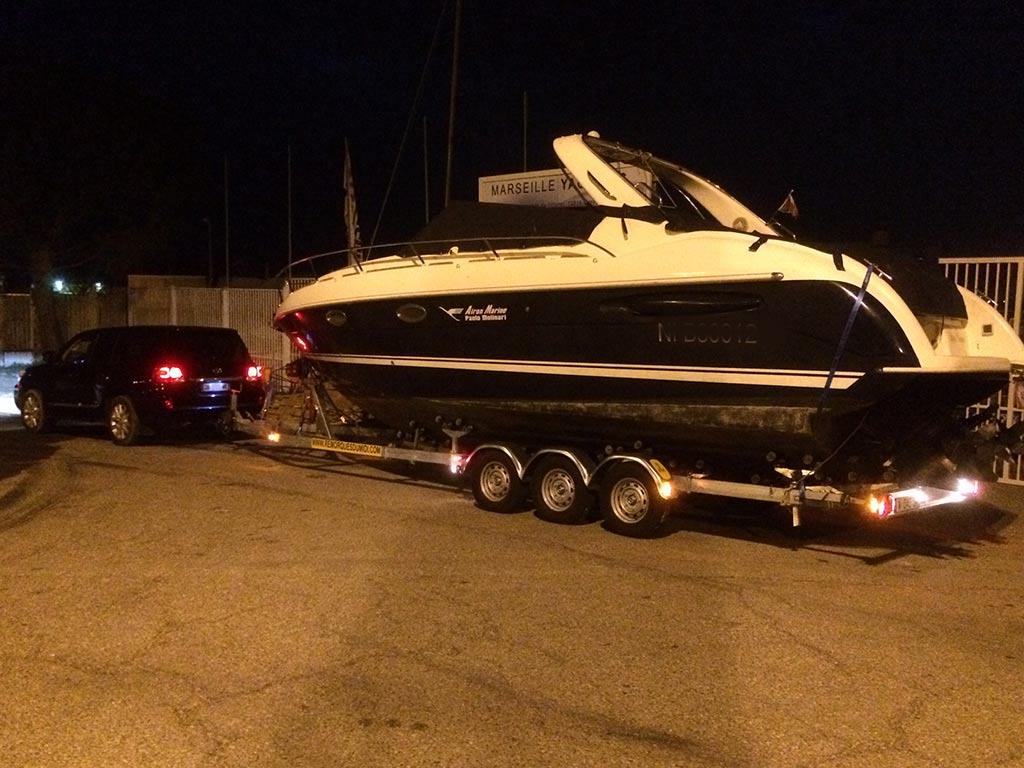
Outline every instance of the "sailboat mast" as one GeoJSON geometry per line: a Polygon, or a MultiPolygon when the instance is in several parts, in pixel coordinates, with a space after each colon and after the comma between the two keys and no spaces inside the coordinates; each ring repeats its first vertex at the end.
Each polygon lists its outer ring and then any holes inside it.
{"type": "Polygon", "coordinates": [[[454,32],[450,96],[446,161],[445,198],[444,197],[446,207],[450,201],[453,154],[454,127],[455,121],[459,47],[461,12],[461,0],[456,0],[454,16],[454,32]]]}

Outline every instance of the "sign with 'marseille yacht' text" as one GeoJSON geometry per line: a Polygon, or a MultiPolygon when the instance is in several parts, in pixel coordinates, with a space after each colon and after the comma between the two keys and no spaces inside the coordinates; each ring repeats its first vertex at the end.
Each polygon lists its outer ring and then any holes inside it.
{"type": "MultiPolygon", "coordinates": [[[[544,206],[549,207],[581,206],[585,204],[568,176],[559,169],[547,169],[517,173],[478,177],[478,202],[544,206]]],[[[635,184],[646,184],[649,189],[651,177],[649,173],[634,166],[615,166],[625,177],[635,184]]]]}

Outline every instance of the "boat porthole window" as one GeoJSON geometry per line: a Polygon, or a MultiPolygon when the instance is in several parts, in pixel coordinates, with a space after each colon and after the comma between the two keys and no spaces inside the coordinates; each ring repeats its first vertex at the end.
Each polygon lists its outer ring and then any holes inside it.
{"type": "Polygon", "coordinates": [[[411,324],[418,323],[425,319],[427,312],[425,308],[417,304],[405,304],[398,308],[396,314],[398,318],[404,322],[411,324]]]}
{"type": "Polygon", "coordinates": [[[347,321],[347,314],[342,310],[331,310],[326,313],[326,319],[328,323],[339,327],[344,325],[347,321]]]}

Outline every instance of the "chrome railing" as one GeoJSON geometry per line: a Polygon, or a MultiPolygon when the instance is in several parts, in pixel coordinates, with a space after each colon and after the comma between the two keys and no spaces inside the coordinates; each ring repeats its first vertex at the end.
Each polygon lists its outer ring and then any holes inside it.
{"type": "Polygon", "coordinates": [[[391,256],[413,259],[424,265],[426,256],[456,255],[463,250],[471,254],[489,253],[495,260],[501,260],[504,252],[548,245],[589,245],[615,258],[615,253],[588,239],[565,236],[508,236],[504,237],[451,238],[436,240],[423,240],[389,243],[366,247],[335,250],[316,254],[293,261],[280,271],[277,276],[296,276],[296,270],[309,268],[313,277],[319,277],[316,262],[332,257],[343,260],[342,264],[333,266],[323,273],[353,265],[359,272],[363,271],[363,264],[376,259],[391,256]]]}

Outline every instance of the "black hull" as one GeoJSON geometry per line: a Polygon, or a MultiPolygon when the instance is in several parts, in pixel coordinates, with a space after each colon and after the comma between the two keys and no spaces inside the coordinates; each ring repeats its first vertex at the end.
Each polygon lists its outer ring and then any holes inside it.
{"type": "Polygon", "coordinates": [[[904,466],[919,463],[956,429],[957,411],[994,393],[1005,383],[1005,373],[881,373],[885,368],[918,369],[919,363],[897,320],[868,295],[844,344],[840,342],[855,300],[846,286],[824,281],[761,282],[710,286],[668,286],[399,297],[309,308],[278,318],[278,326],[310,347],[309,357],[352,401],[394,429],[462,424],[480,439],[515,441],[530,447],[570,443],[594,450],[645,447],[696,465],[709,460],[743,465],[743,473],[768,461],[795,467],[827,460],[845,474],[848,466],[871,466],[873,475],[904,446],[913,446],[915,458],[904,459],[904,466]]]}
{"type": "Polygon", "coordinates": [[[815,465],[828,458],[832,479],[839,479],[852,468],[880,480],[884,462],[895,457],[898,468],[911,473],[930,460],[957,431],[967,406],[989,397],[1006,383],[999,374],[871,374],[843,393],[764,387],[708,385],[694,386],[627,380],[510,374],[496,375],[319,362],[318,366],[350,399],[379,421],[406,432],[415,425],[439,436],[443,427],[471,427],[470,440],[503,440],[531,448],[554,445],[579,446],[596,454],[606,450],[654,450],[657,455],[673,457],[692,470],[713,466],[719,475],[737,473],[744,478],[770,464],[792,467],[815,465]]]}

